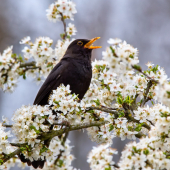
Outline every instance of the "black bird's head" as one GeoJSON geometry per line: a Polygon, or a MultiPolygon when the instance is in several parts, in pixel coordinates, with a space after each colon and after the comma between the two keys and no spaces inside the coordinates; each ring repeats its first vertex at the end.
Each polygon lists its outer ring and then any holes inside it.
{"type": "Polygon", "coordinates": [[[94,42],[101,37],[97,37],[90,40],[84,39],[77,39],[75,40],[69,45],[65,54],[72,54],[73,57],[76,57],[80,56],[80,55],[85,57],[86,56],[90,56],[91,58],[91,53],[93,49],[101,48],[101,46],[93,46],[93,42],[94,42]]]}

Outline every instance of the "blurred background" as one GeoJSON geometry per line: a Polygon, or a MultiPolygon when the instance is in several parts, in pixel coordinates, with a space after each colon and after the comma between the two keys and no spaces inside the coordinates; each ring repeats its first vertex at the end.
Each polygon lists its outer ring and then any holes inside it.
{"type": "MultiPolygon", "coordinates": [[[[74,0],[78,12],[75,16],[75,20],[70,22],[74,23],[78,30],[77,35],[73,38],[92,38],[98,36],[102,38],[96,42],[96,45],[102,45],[103,49],[99,49],[94,52],[93,58],[101,59],[102,57],[101,52],[108,46],[107,41],[110,38],[119,38],[128,42],[139,50],[139,58],[141,66],[146,69],[145,64],[150,61],[163,67],[169,76],[170,66],[170,1],[166,0],[162,1],[158,0],[118,0],[100,0],[102,1],[94,0],[74,0]]],[[[20,45],[19,42],[24,36],[30,36],[32,41],[34,42],[35,38],[41,36],[47,36],[53,39],[55,45],[59,37],[60,33],[63,33],[63,26],[61,22],[52,23],[47,20],[45,11],[54,0],[43,1],[41,0],[14,0],[6,0],[0,2],[0,52],[2,53],[5,48],[12,45],[14,53],[22,54],[21,50],[24,48],[24,45],[20,45]]],[[[4,115],[10,119],[15,110],[23,105],[32,104],[39,88],[41,88],[31,79],[23,80],[21,78],[17,88],[12,94],[0,92],[0,116],[4,115]]],[[[71,145],[74,145],[73,153],[77,159],[73,162],[74,167],[79,168],[82,170],[89,170],[89,166],[86,162],[86,158],[88,153],[96,143],[91,142],[85,132],[79,131],[75,132],[71,132],[69,136],[71,140],[71,145]]],[[[121,150],[125,147],[125,142],[121,142],[119,138],[113,140],[113,147],[119,151],[119,155],[113,159],[118,162],[121,150]]],[[[19,168],[13,168],[13,170],[17,170],[19,168]]]]}

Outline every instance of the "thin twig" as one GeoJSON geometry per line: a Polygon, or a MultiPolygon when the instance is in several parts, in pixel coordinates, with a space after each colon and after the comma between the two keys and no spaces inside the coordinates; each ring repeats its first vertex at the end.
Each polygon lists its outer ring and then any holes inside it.
{"type": "MultiPolygon", "coordinates": [[[[128,114],[127,119],[133,122],[135,122],[139,124],[141,124],[140,121],[131,116],[129,116],[128,114]]],[[[148,124],[144,122],[142,126],[149,130],[152,128],[148,125],[148,124]]]]}
{"type": "MultiPolygon", "coordinates": [[[[65,143],[65,142],[68,136],[69,132],[69,127],[66,127],[66,130],[64,138],[63,136],[62,144],[64,147],[65,143]]],[[[58,161],[62,155],[62,154],[64,151],[65,150],[60,150],[60,152],[55,161],[54,164],[57,164],[58,161]]]]}
{"type": "Polygon", "coordinates": [[[156,80],[155,80],[149,76],[140,69],[138,69],[134,66],[132,64],[132,68],[140,72],[141,73],[153,82],[157,84],[160,82],[156,80]]]}
{"type": "Polygon", "coordinates": [[[65,150],[60,150],[60,152],[56,159],[54,163],[56,165],[58,161],[62,155],[62,154],[64,151],[65,150]]]}
{"type": "Polygon", "coordinates": [[[36,62],[34,61],[31,62],[23,63],[20,64],[20,68],[24,67],[31,66],[35,67],[36,65],[35,66],[36,62]]]}
{"type": "Polygon", "coordinates": [[[61,17],[61,21],[63,22],[64,30],[64,34],[63,39],[65,40],[67,36],[66,25],[66,23],[64,17],[62,13],[60,13],[61,17]]]}
{"type": "Polygon", "coordinates": [[[148,94],[150,89],[151,88],[153,84],[151,80],[149,80],[149,83],[148,81],[147,86],[143,95],[144,96],[143,100],[141,104],[141,106],[142,108],[145,104],[150,98],[147,97],[148,94]]]}
{"type": "Polygon", "coordinates": [[[7,128],[12,128],[13,126],[14,125],[9,125],[3,124],[2,126],[6,127],[7,128]]]}
{"type": "Polygon", "coordinates": [[[10,142],[11,146],[22,147],[28,145],[28,143],[11,143],[10,142]]]}
{"type": "Polygon", "coordinates": [[[64,123],[62,123],[54,122],[53,125],[64,126],[68,126],[69,127],[71,125],[64,123]]]}
{"type": "Polygon", "coordinates": [[[97,110],[104,111],[105,112],[114,114],[116,118],[118,115],[118,111],[116,111],[116,108],[112,108],[112,109],[104,107],[104,108],[100,106],[98,107],[90,106],[92,107],[88,107],[87,110],[87,111],[90,110],[97,110]]]}
{"type": "Polygon", "coordinates": [[[101,105],[101,107],[106,108],[110,110],[117,110],[119,108],[114,108],[108,107],[101,105]]]}
{"type": "Polygon", "coordinates": [[[114,164],[110,166],[114,166],[116,168],[120,168],[118,165],[114,164]]]}

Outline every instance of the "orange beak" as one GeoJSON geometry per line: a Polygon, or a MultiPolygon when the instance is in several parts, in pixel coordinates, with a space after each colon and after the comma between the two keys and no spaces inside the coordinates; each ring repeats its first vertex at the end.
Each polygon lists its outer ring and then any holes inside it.
{"type": "Polygon", "coordinates": [[[103,46],[93,46],[93,44],[92,43],[96,41],[96,40],[100,38],[101,37],[96,37],[92,39],[91,40],[83,46],[85,47],[83,48],[94,49],[101,48],[103,46]]]}

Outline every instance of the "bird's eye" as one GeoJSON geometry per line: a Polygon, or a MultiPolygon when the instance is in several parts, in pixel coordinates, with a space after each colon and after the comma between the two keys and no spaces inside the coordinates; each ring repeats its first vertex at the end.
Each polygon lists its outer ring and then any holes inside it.
{"type": "Polygon", "coordinates": [[[77,44],[77,45],[82,46],[83,44],[83,42],[82,41],[78,41],[77,44]]]}

